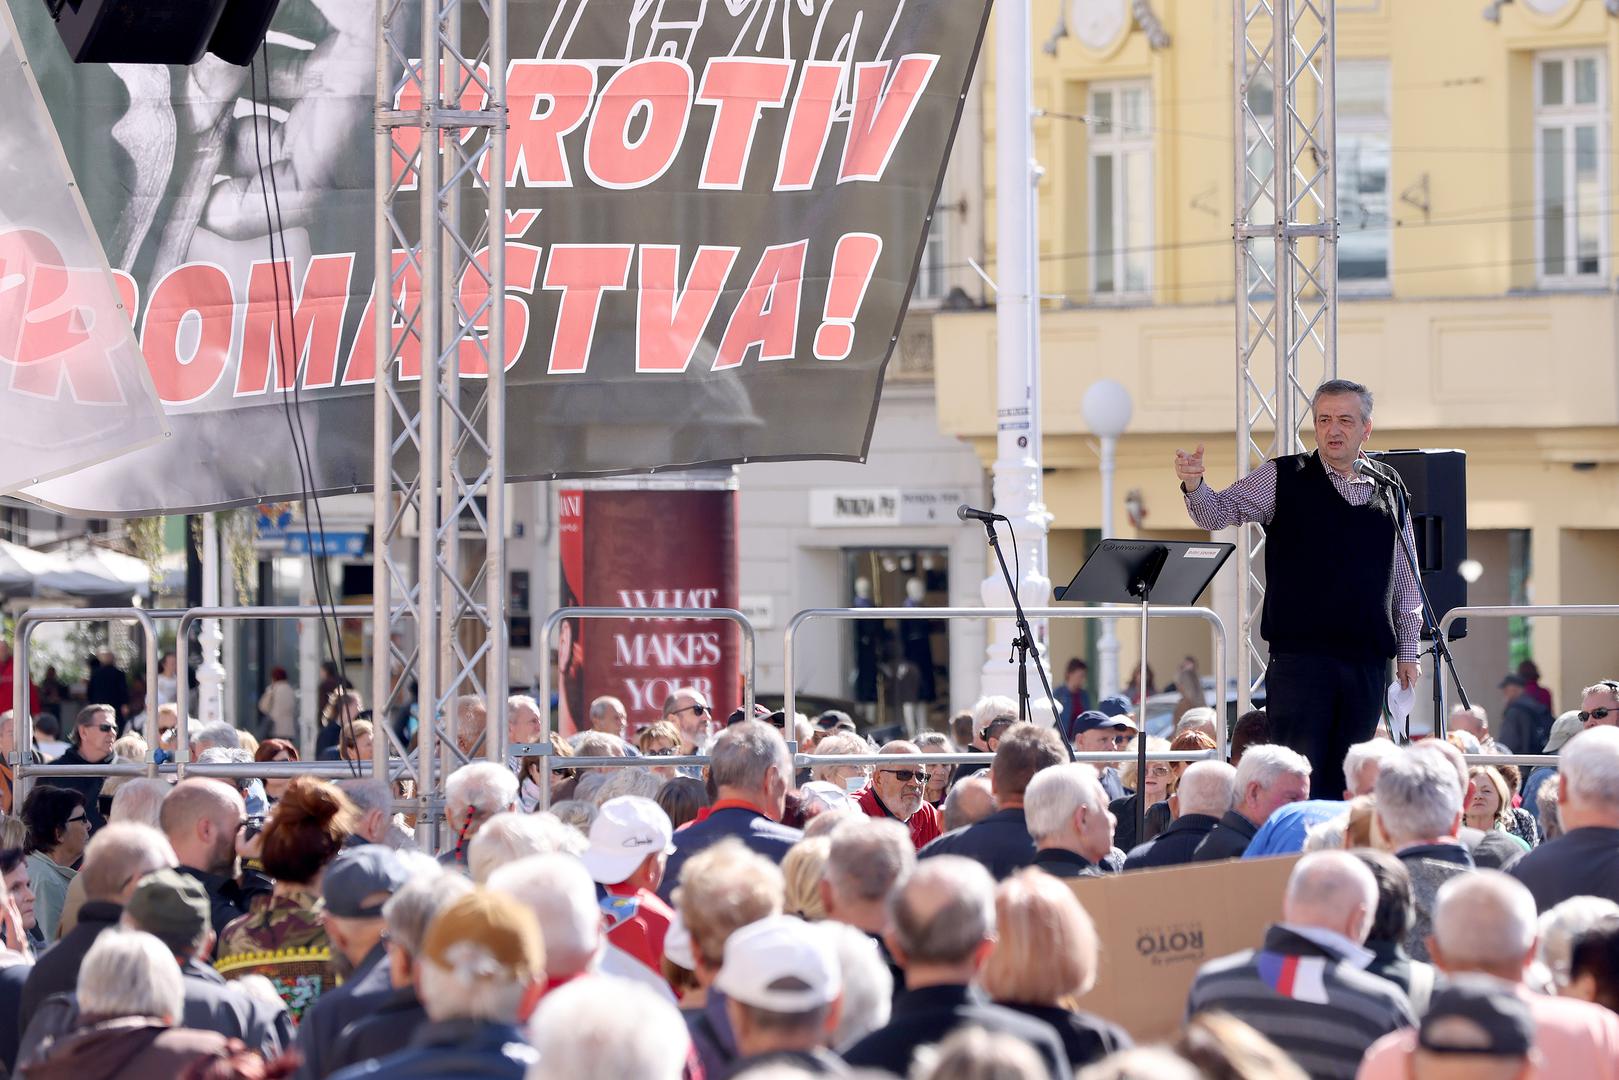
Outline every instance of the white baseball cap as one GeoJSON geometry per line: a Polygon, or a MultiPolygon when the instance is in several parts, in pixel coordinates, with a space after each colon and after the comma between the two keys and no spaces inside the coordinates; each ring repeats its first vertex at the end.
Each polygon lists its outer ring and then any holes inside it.
{"type": "Polygon", "coordinates": [[[726,941],[722,966],[714,984],[728,997],[748,1006],[780,1013],[801,1013],[830,1004],[841,994],[842,980],[835,952],[811,924],[791,915],[771,916],[734,931],[726,941]]]}
{"type": "Polygon", "coordinates": [[[624,881],[650,856],[659,852],[673,854],[671,822],[664,810],[651,800],[636,796],[620,796],[603,803],[589,829],[589,846],[581,859],[593,880],[602,884],[614,884],[624,881]]]}

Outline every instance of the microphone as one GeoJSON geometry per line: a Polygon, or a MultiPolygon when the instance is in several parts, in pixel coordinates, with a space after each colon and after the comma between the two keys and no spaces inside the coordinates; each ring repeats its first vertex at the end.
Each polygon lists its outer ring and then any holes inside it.
{"type": "Polygon", "coordinates": [[[996,521],[1008,521],[1009,519],[1002,515],[974,508],[966,504],[961,504],[957,510],[958,519],[965,521],[971,520],[986,523],[992,523],[996,521]]]}
{"type": "Polygon", "coordinates": [[[1403,492],[1406,490],[1402,480],[1398,478],[1397,474],[1389,475],[1378,470],[1368,458],[1357,458],[1352,464],[1352,470],[1357,474],[1371,480],[1375,483],[1403,492]]]}

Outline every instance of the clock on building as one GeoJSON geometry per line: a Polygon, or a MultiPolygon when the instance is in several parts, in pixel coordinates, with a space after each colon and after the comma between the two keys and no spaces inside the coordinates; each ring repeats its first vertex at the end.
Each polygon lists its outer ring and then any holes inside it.
{"type": "Polygon", "coordinates": [[[1129,23],[1129,0],[1069,0],[1068,24],[1075,36],[1086,46],[1095,51],[1102,51],[1115,43],[1129,23]]]}

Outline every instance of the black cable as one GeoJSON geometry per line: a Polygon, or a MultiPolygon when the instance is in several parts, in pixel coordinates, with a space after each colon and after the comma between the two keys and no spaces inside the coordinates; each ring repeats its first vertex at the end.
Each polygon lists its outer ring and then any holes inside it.
{"type": "MultiPolygon", "coordinates": [[[[267,170],[261,128],[256,67],[250,62],[250,93],[255,154],[265,212],[276,317],[270,341],[273,348],[280,327],[283,309],[280,272],[277,268],[276,246],[279,238],[281,259],[286,263],[288,301],[286,308],[289,339],[284,348],[293,360],[290,378],[281,387],[281,400],[298,473],[300,502],[322,637],[326,652],[338,669],[340,692],[350,690],[341,642],[341,626],[331,594],[329,558],[325,550],[325,527],[318,500],[314,495],[313,457],[303,425],[298,366],[301,351],[298,340],[291,269],[273,157],[267,170]],[[322,538],[318,552],[311,526],[312,516],[322,538]],[[270,205],[273,190],[275,205],[273,218],[270,205]]],[[[264,120],[268,119],[270,107],[270,67],[266,42],[260,46],[265,71],[264,120]]],[[[338,709],[338,719],[350,744],[354,745],[353,728],[346,709],[338,709]]],[[[357,760],[349,759],[351,772],[356,778],[361,774],[357,760]]],[[[281,350],[276,351],[277,379],[281,368],[281,350]]],[[[320,703],[322,712],[329,703],[320,703]]]]}

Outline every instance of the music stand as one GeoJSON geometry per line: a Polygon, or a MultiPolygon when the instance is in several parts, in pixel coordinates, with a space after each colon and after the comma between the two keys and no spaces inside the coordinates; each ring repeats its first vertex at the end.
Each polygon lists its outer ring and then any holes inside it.
{"type": "MultiPolygon", "coordinates": [[[[1068,585],[1054,589],[1055,601],[1139,605],[1141,629],[1137,756],[1137,839],[1145,842],[1146,722],[1146,680],[1150,602],[1154,600],[1173,606],[1192,606],[1235,549],[1230,543],[1101,539],[1068,585]]],[[[1224,687],[1217,687],[1217,697],[1223,705],[1224,687]]],[[[1225,722],[1221,707],[1219,722],[1225,722]]],[[[1064,729],[1065,741],[1071,737],[1064,729]]]]}

